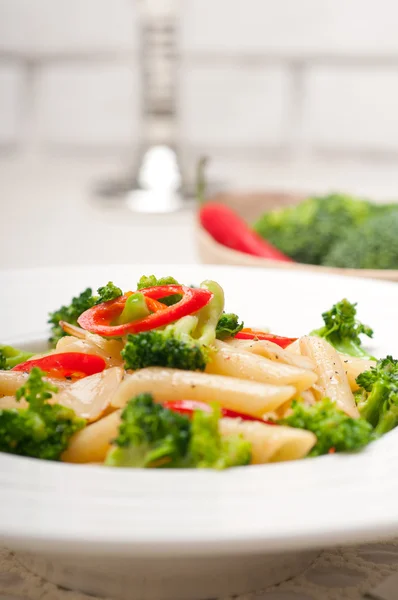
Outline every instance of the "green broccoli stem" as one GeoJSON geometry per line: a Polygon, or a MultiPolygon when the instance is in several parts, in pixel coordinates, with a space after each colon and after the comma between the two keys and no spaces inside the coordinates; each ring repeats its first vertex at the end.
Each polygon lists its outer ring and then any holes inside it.
{"type": "Polygon", "coordinates": [[[181,336],[182,340],[187,341],[191,336],[193,331],[197,328],[199,321],[198,317],[192,315],[188,315],[180,319],[175,323],[167,327],[173,328],[176,335],[181,336]]]}
{"type": "Polygon", "coordinates": [[[380,419],[377,425],[374,430],[375,437],[381,436],[395,428],[397,424],[397,414],[391,411],[387,411],[380,419]]]}
{"type": "Polygon", "coordinates": [[[204,204],[206,197],[206,183],[205,170],[208,159],[205,157],[201,157],[198,162],[197,167],[197,172],[196,191],[197,199],[200,205],[204,204]]]}
{"type": "Polygon", "coordinates": [[[196,330],[195,335],[200,343],[207,346],[214,344],[216,337],[216,328],[219,320],[223,312],[225,302],[223,289],[217,282],[209,280],[205,280],[200,287],[208,290],[213,293],[213,297],[209,303],[199,312],[199,322],[196,330]]]}
{"type": "Polygon", "coordinates": [[[146,303],[143,293],[137,292],[128,297],[122,312],[117,320],[117,324],[123,324],[132,322],[147,317],[150,313],[146,303]]]}
{"type": "Polygon", "coordinates": [[[24,351],[7,345],[0,345],[0,352],[5,358],[5,369],[11,369],[17,365],[26,361],[34,355],[33,353],[24,351]]]}
{"type": "Polygon", "coordinates": [[[384,402],[385,392],[385,387],[384,383],[379,381],[374,384],[372,391],[368,396],[363,404],[360,402],[358,407],[362,418],[366,419],[374,428],[377,424],[379,419],[380,408],[384,402]]]}

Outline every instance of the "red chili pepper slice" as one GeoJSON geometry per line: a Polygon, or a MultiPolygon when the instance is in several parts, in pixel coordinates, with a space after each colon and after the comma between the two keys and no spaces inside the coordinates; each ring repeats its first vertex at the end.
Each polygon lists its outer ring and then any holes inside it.
{"type": "Polygon", "coordinates": [[[213,295],[209,290],[201,288],[192,288],[176,285],[164,285],[139,290],[146,298],[156,300],[171,295],[179,294],[183,296],[181,300],[175,304],[159,310],[142,319],[129,323],[118,325],[110,324],[122,313],[128,294],[115,299],[95,306],[81,314],[77,322],[82,328],[105,337],[121,337],[129,333],[137,333],[150,330],[167,325],[183,317],[198,311],[210,301],[213,295]]]}
{"type": "Polygon", "coordinates": [[[245,328],[238,332],[235,337],[236,339],[253,340],[263,340],[270,341],[278,345],[282,348],[285,348],[297,340],[297,338],[291,338],[280,336],[273,334],[254,330],[250,328],[245,328]]]}
{"type": "Polygon", "coordinates": [[[76,352],[64,352],[66,353],[53,354],[40,358],[27,361],[17,365],[11,370],[26,372],[30,372],[33,367],[38,367],[49,376],[56,378],[69,378],[78,379],[101,372],[105,369],[106,365],[105,360],[101,357],[94,355],[76,352]]]}
{"type": "MultiPolygon", "coordinates": [[[[212,412],[212,407],[205,403],[199,401],[187,400],[181,400],[177,401],[167,401],[163,403],[163,406],[175,412],[191,417],[195,411],[200,410],[206,412],[212,412]]],[[[249,421],[258,421],[267,424],[274,425],[274,422],[255,417],[250,415],[221,407],[221,413],[222,417],[234,418],[238,418],[249,421]]]]}

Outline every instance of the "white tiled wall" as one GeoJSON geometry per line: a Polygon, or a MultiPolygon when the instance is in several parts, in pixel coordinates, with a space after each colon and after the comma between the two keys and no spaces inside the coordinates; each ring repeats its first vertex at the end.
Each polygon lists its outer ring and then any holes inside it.
{"type": "MultiPolygon", "coordinates": [[[[379,159],[398,160],[398,3],[394,0],[0,0],[0,146],[22,151],[28,146],[45,153],[55,148],[82,148],[88,151],[132,147],[142,140],[141,114],[142,80],[139,68],[139,6],[147,3],[152,14],[168,14],[174,6],[178,11],[178,35],[177,136],[183,155],[194,156],[201,152],[243,155],[269,153],[287,157],[344,155],[363,156],[371,154],[379,159]]],[[[151,86],[162,85],[162,77],[168,73],[153,74],[151,86]]]]}
{"type": "Polygon", "coordinates": [[[262,156],[275,155],[275,151],[289,160],[332,156],[375,157],[379,160],[398,160],[398,3],[393,0],[183,0],[180,34],[182,57],[179,73],[179,104],[181,108],[181,152],[192,161],[201,153],[227,154],[245,158],[250,147],[262,156]]]}
{"type": "Polygon", "coordinates": [[[43,145],[60,146],[65,145],[84,148],[109,147],[128,147],[140,128],[138,104],[139,100],[137,74],[128,63],[119,62],[84,64],[64,63],[60,65],[51,64],[39,74],[37,80],[37,113],[39,142],[43,145]]]}
{"type": "Polygon", "coordinates": [[[29,148],[41,152],[51,151],[55,148],[79,148],[90,151],[126,149],[139,144],[141,133],[140,114],[141,92],[141,79],[139,73],[138,15],[137,2],[133,0],[0,0],[0,146],[23,150],[29,148]]]}

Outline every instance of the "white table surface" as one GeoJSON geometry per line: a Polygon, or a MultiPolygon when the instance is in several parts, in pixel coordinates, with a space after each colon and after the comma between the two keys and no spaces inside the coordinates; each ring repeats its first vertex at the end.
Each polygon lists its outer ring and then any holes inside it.
{"type": "MultiPolygon", "coordinates": [[[[19,267],[128,262],[157,263],[193,263],[198,260],[193,236],[194,215],[191,208],[174,214],[158,215],[133,214],[121,201],[100,202],[93,197],[93,187],[109,176],[123,172],[117,161],[108,159],[64,158],[40,159],[33,157],[0,157],[0,268],[19,267]]],[[[398,169],[393,165],[372,165],[344,162],[336,162],[276,164],[269,160],[246,163],[237,159],[227,161],[215,161],[209,168],[209,176],[228,183],[229,187],[250,190],[272,189],[299,192],[341,190],[367,195],[376,199],[398,199],[398,169]]]]}
{"type": "MultiPolygon", "coordinates": [[[[117,164],[106,160],[60,159],[47,160],[4,158],[0,160],[0,268],[127,262],[158,263],[195,263],[197,258],[193,237],[194,214],[190,209],[176,214],[153,216],[131,213],[121,202],[102,204],[94,200],[91,193],[94,185],[108,176],[118,172],[117,164]]],[[[242,600],[358,600],[388,575],[396,571],[398,566],[398,541],[358,547],[323,551],[307,572],[270,590],[264,590],[245,596],[242,600]]],[[[219,170],[228,174],[232,185],[246,189],[277,188],[293,191],[326,191],[330,189],[341,189],[382,199],[398,199],[398,170],[375,165],[372,169],[359,165],[323,165],[313,168],[294,165],[287,169],[266,163],[246,166],[242,171],[230,165],[219,170]]],[[[0,594],[32,600],[82,600],[88,597],[78,593],[68,593],[26,571],[6,549],[0,551],[0,594]]]]}

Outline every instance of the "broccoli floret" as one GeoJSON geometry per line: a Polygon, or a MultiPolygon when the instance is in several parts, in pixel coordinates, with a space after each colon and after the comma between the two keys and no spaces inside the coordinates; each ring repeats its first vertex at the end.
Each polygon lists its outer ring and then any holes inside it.
{"type": "Polygon", "coordinates": [[[109,282],[104,286],[97,289],[98,296],[96,299],[95,304],[98,304],[112,300],[119,297],[123,295],[123,293],[121,289],[113,284],[113,282],[109,282]]]}
{"type": "Polygon", "coordinates": [[[140,394],[128,402],[122,413],[118,437],[114,440],[113,445],[106,458],[105,465],[117,467],[176,468],[188,467],[199,468],[215,468],[220,469],[249,463],[251,455],[251,448],[249,443],[239,436],[221,438],[218,428],[220,411],[216,409],[211,413],[195,412],[191,422],[187,416],[174,412],[154,402],[152,394],[140,394]]]}
{"type": "Polygon", "coordinates": [[[45,374],[35,366],[30,373],[28,380],[16,393],[17,400],[24,398],[28,404],[28,409],[0,409],[0,451],[3,452],[49,460],[59,460],[62,453],[67,448],[70,437],[85,426],[85,420],[77,417],[73,410],[57,404],[50,405],[47,401],[58,389],[43,379],[45,374]]]}
{"type": "Polygon", "coordinates": [[[373,335],[373,330],[356,319],[356,304],[351,303],[346,299],[335,304],[330,310],[323,313],[324,326],[319,329],[313,331],[312,334],[326,339],[337,351],[351,356],[372,358],[365,351],[361,345],[361,340],[359,336],[363,334],[371,338],[373,335]]]}
{"type": "Polygon", "coordinates": [[[398,269],[398,209],[395,205],[395,209],[381,210],[381,214],[367,221],[359,227],[349,231],[339,243],[334,245],[325,257],[322,264],[335,267],[365,269],[398,269]]]}
{"type": "Polygon", "coordinates": [[[337,194],[332,194],[325,197],[311,197],[296,206],[291,206],[266,213],[254,224],[254,229],[262,236],[283,252],[298,262],[310,264],[320,264],[331,248],[338,242],[345,239],[348,232],[362,223],[372,215],[376,209],[371,203],[345,195],[337,194]]]}
{"type": "Polygon", "coordinates": [[[7,369],[11,369],[17,365],[26,361],[33,356],[33,353],[28,352],[6,345],[0,345],[0,369],[6,370],[7,369]]]}
{"type": "Polygon", "coordinates": [[[198,371],[204,371],[208,360],[206,348],[199,341],[194,339],[191,334],[197,322],[197,318],[188,316],[181,319],[173,325],[168,326],[163,330],[153,330],[127,336],[127,342],[121,354],[125,362],[125,368],[135,370],[153,366],[159,366],[178,369],[198,371]]]}
{"type": "Polygon", "coordinates": [[[325,454],[331,451],[338,452],[357,450],[365,446],[374,439],[372,426],[363,418],[354,419],[339,410],[330,399],[325,398],[312,406],[307,406],[301,402],[296,401],[292,402],[292,414],[277,422],[280,424],[311,431],[317,436],[317,442],[310,452],[308,456],[317,456],[325,454]]]}
{"type": "Polygon", "coordinates": [[[51,326],[51,334],[49,341],[52,346],[55,346],[61,337],[67,335],[59,324],[60,321],[64,321],[73,325],[77,325],[77,319],[82,313],[92,307],[95,303],[91,288],[86,288],[80,295],[73,298],[70,305],[61,306],[59,309],[49,314],[48,322],[51,326]]]}
{"type": "Polygon", "coordinates": [[[188,450],[191,426],[188,417],[173,412],[154,402],[153,397],[149,394],[140,394],[128,402],[122,413],[118,436],[114,441],[114,445],[109,452],[105,461],[107,465],[121,467],[171,467],[181,465],[184,461],[188,450]]]}
{"type": "MultiPolygon", "coordinates": [[[[137,290],[140,290],[149,287],[168,285],[180,285],[177,280],[170,276],[163,277],[158,279],[154,274],[149,276],[142,276],[137,284],[137,290]]],[[[169,296],[162,298],[160,298],[159,301],[168,306],[172,305],[180,301],[182,297],[179,293],[174,295],[169,296]]]]}
{"type": "Polygon", "coordinates": [[[102,302],[108,301],[122,295],[122,290],[114,285],[111,281],[105,286],[98,288],[98,296],[93,296],[91,287],[84,290],[80,295],[73,298],[70,305],[61,306],[59,309],[49,314],[48,322],[51,326],[51,334],[49,341],[52,346],[55,346],[61,337],[67,335],[59,324],[60,321],[64,321],[73,325],[77,325],[77,320],[81,314],[93,306],[102,302]]]}
{"type": "Polygon", "coordinates": [[[206,468],[223,469],[234,466],[249,464],[251,459],[251,444],[239,435],[234,435],[223,437],[220,436],[218,425],[221,414],[219,408],[213,407],[213,411],[209,413],[202,411],[195,411],[192,422],[191,438],[189,448],[189,458],[191,465],[197,468],[206,468]]]}
{"type": "Polygon", "coordinates": [[[221,340],[231,337],[233,337],[244,327],[244,323],[239,321],[239,317],[233,313],[223,313],[220,318],[217,324],[216,331],[216,337],[221,340]]]}
{"type": "Polygon", "coordinates": [[[398,422],[398,361],[391,356],[387,357],[378,361],[375,366],[359,375],[356,380],[362,390],[356,396],[361,416],[367,420],[375,429],[376,435],[382,435],[397,426],[398,422]]]}

